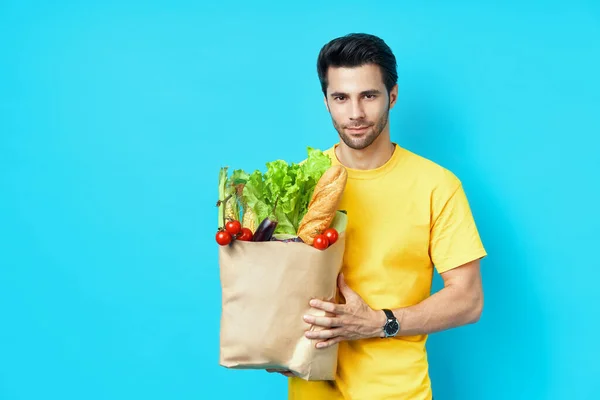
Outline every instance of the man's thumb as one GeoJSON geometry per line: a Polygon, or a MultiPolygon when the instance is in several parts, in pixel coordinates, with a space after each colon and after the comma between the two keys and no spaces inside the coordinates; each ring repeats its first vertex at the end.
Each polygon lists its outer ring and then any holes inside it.
{"type": "Polygon", "coordinates": [[[341,292],[347,300],[349,295],[350,297],[356,293],[347,285],[343,273],[340,273],[338,277],[338,286],[341,292]]]}

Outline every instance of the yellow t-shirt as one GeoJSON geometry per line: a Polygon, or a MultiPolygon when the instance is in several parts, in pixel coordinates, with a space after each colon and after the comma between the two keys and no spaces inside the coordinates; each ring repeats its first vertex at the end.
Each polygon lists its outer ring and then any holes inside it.
{"type": "MultiPolygon", "coordinates": [[[[430,295],[434,268],[441,273],[486,255],[461,183],[450,171],[397,145],[392,156],[382,167],[370,170],[348,170],[348,182],[339,208],[348,211],[347,239],[343,270],[347,283],[374,309],[407,307],[419,303],[430,295]]],[[[374,400],[385,399],[430,400],[432,396],[425,345],[428,335],[381,339],[381,338],[341,342],[339,346],[338,369],[335,382],[308,382],[298,378],[289,379],[289,400],[374,400]]],[[[340,164],[335,154],[335,146],[326,151],[334,164],[340,164]]]]}

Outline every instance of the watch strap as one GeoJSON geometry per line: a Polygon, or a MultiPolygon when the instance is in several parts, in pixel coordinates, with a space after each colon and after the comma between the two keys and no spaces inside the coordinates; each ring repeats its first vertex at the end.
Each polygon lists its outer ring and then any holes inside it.
{"type": "Polygon", "coordinates": [[[387,309],[383,309],[384,312],[388,320],[392,320],[396,319],[394,315],[391,310],[387,309]]]}

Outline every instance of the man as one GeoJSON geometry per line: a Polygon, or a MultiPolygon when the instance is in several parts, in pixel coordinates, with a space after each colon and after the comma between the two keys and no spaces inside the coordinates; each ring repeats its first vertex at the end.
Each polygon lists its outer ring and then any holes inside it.
{"type": "Polygon", "coordinates": [[[340,304],[312,300],[311,306],[331,313],[331,317],[304,316],[305,322],[325,329],[306,333],[306,338],[313,339],[317,349],[339,344],[338,369],[335,382],[308,382],[292,376],[289,381],[289,400],[362,400],[395,399],[427,400],[432,398],[425,345],[428,334],[476,322],[482,312],[483,298],[479,260],[486,255],[460,181],[448,170],[391,142],[388,116],[398,97],[396,59],[389,47],[379,37],[363,34],[352,34],[333,40],[322,48],[318,58],[318,71],[326,106],[341,140],[327,152],[335,164],[344,165],[348,171],[348,182],[340,207],[348,212],[349,221],[343,269],[339,279],[339,289],[345,300],[340,304]],[[441,274],[445,288],[430,296],[434,268],[441,274]]]}

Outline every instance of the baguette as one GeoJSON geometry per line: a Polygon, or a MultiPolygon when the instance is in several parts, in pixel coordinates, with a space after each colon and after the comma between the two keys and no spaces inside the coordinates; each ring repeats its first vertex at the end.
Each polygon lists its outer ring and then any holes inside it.
{"type": "Polygon", "coordinates": [[[347,181],[347,170],[342,166],[336,165],[331,167],[322,175],[315,188],[310,203],[309,201],[308,210],[299,225],[297,234],[303,242],[312,245],[315,237],[329,227],[334,218],[347,181]]]}

